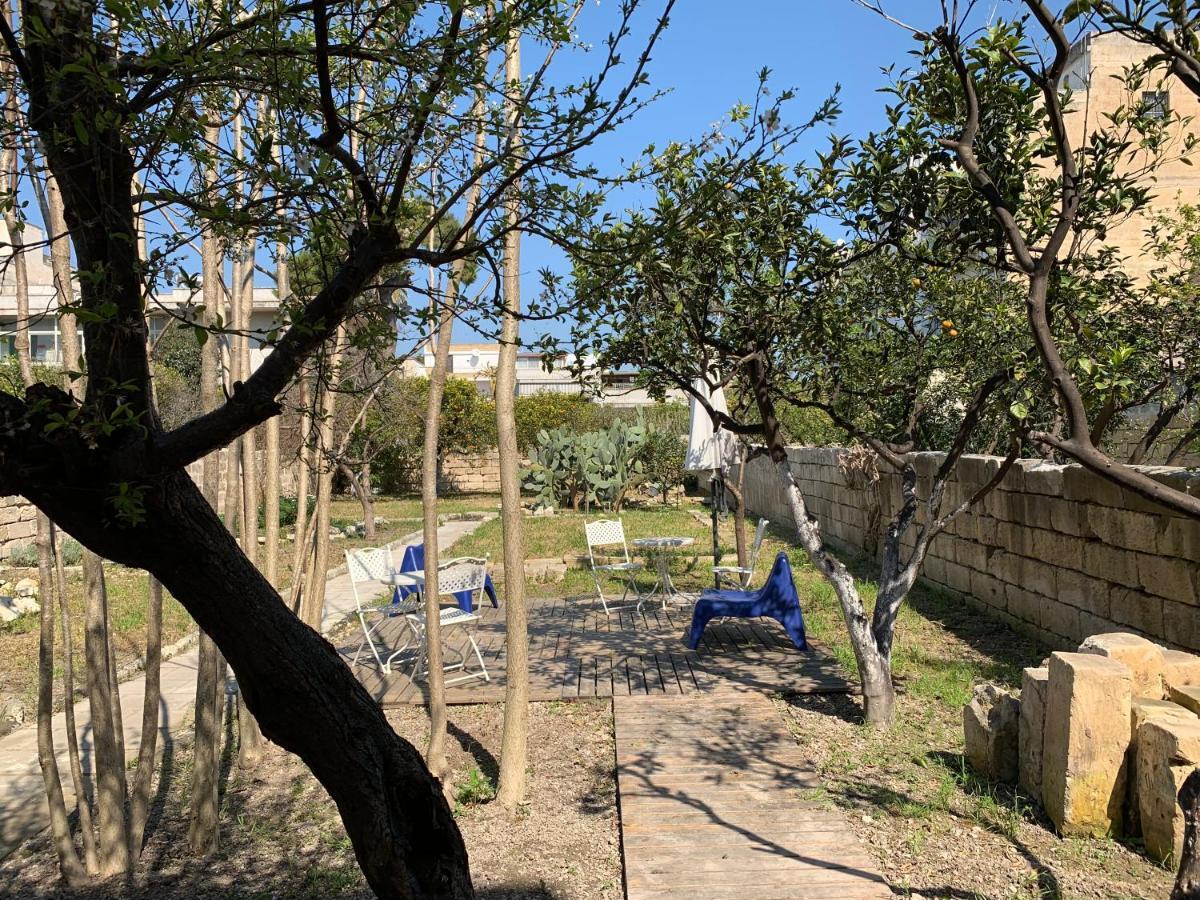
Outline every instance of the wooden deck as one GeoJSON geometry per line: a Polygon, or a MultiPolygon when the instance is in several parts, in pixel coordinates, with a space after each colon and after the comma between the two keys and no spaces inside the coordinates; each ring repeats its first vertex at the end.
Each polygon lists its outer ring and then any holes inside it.
{"type": "MultiPolygon", "coordinates": [[[[530,695],[533,700],[620,696],[680,695],[734,691],[839,692],[848,685],[829,656],[816,647],[808,652],[797,651],[778,624],[770,620],[731,620],[710,623],[697,652],[688,651],[683,638],[690,621],[690,609],[661,609],[657,603],[641,611],[627,610],[606,615],[592,598],[530,601],[530,695]]],[[[486,605],[474,632],[492,681],[477,679],[447,687],[447,701],[456,704],[501,701],[505,687],[505,632],[503,610],[486,605]]],[[[383,706],[424,703],[426,694],[420,681],[415,686],[405,674],[383,675],[367,654],[353,670],[383,706]]],[[[447,658],[469,650],[461,628],[445,632],[447,658]]],[[[343,633],[341,651],[349,661],[359,642],[358,628],[343,633]]],[[[384,641],[396,640],[404,624],[399,619],[384,624],[384,641]]]]}
{"type": "Polygon", "coordinates": [[[851,900],[893,896],[841,811],[826,809],[805,798],[805,789],[817,786],[802,749],[784,727],[782,717],[764,693],[748,693],[692,699],[674,696],[613,698],[623,859],[628,900],[659,900],[665,898],[744,900],[815,900],[821,898],[851,900]]]}

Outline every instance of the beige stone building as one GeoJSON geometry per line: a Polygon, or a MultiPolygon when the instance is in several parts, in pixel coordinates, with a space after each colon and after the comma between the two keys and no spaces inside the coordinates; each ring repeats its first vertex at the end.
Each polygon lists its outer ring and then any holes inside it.
{"type": "MultiPolygon", "coordinates": [[[[1153,175],[1151,212],[1170,210],[1182,204],[1200,204],[1200,166],[1180,162],[1185,134],[1200,129],[1200,99],[1176,79],[1157,72],[1132,94],[1122,76],[1129,69],[1145,61],[1153,52],[1147,46],[1117,33],[1085,34],[1072,47],[1070,61],[1062,83],[1073,91],[1066,123],[1073,146],[1081,146],[1084,136],[1099,129],[1112,127],[1107,117],[1118,110],[1139,108],[1149,115],[1177,114],[1184,122],[1174,127],[1169,148],[1153,175]]],[[[1143,253],[1147,217],[1142,213],[1116,225],[1107,233],[1106,242],[1118,250],[1129,272],[1136,277],[1144,277],[1155,263],[1143,253]]],[[[1133,159],[1131,165],[1140,165],[1144,162],[1133,159]]]]}

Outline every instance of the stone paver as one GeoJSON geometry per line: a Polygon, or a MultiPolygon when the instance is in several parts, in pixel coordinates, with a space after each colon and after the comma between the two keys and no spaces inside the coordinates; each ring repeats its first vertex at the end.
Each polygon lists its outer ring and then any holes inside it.
{"type": "MultiPolygon", "coordinates": [[[[48,813],[37,752],[37,730],[31,723],[0,740],[0,859],[48,825],[48,813]]],[[[193,649],[162,663],[161,691],[160,748],[175,734],[191,725],[194,700],[197,651],[193,649]]],[[[126,754],[132,760],[140,747],[144,676],[121,683],[120,692],[126,754]]],[[[327,633],[356,611],[350,577],[343,572],[328,580],[322,633],[327,633]]],[[[53,718],[54,742],[69,810],[74,804],[67,751],[65,717],[61,712],[53,718]]],[[[75,714],[80,743],[81,766],[86,774],[91,771],[90,710],[85,700],[75,703],[75,714]]],[[[439,529],[439,547],[444,550],[480,525],[480,521],[450,521],[439,529]]],[[[401,550],[405,544],[421,540],[418,532],[394,542],[392,546],[401,550]]]]}

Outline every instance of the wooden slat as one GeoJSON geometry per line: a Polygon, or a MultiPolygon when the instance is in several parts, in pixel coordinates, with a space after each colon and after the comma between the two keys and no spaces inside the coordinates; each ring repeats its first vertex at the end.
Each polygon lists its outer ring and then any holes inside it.
{"type": "Polygon", "coordinates": [[[893,895],[840,811],[826,809],[804,799],[799,790],[819,783],[806,764],[804,753],[787,731],[777,710],[763,693],[741,695],[618,697],[613,702],[622,844],[628,900],[719,897],[740,900],[775,898],[885,898],[893,895]]]}

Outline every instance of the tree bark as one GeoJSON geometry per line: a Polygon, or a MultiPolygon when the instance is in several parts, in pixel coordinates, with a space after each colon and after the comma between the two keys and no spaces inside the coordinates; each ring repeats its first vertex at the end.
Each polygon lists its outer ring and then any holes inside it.
{"type": "MultiPolygon", "coordinates": [[[[58,857],[60,869],[68,885],[77,887],[86,881],[86,873],[75,847],[67,812],[53,739],[54,606],[55,594],[51,559],[52,527],[48,518],[39,512],[37,519],[37,552],[39,591],[39,644],[37,730],[38,756],[48,803],[52,839],[58,857]]],[[[74,701],[69,694],[64,700],[69,706],[74,701]]],[[[86,804],[86,799],[80,799],[80,805],[86,804]]]]}
{"type": "Polygon", "coordinates": [[[275,587],[279,587],[278,568],[280,547],[280,421],[277,415],[269,419],[265,426],[265,464],[264,468],[265,486],[264,506],[265,526],[265,563],[263,569],[265,577],[275,587]]]}
{"type": "Polygon", "coordinates": [[[1184,814],[1185,829],[1183,843],[1180,854],[1180,864],[1175,884],[1171,896],[1171,900],[1200,900],[1200,856],[1197,845],[1200,840],[1200,769],[1195,769],[1185,780],[1177,797],[1184,814]]]}
{"type": "Polygon", "coordinates": [[[329,560],[332,491],[335,469],[332,454],[340,367],[346,341],[345,325],[339,325],[335,335],[327,373],[327,383],[323,386],[321,400],[321,417],[318,426],[318,446],[316,456],[318,471],[317,500],[314,515],[316,521],[313,556],[306,580],[302,605],[304,621],[316,630],[320,630],[324,609],[327,573],[329,560]]]}
{"type": "MultiPolygon", "coordinates": [[[[515,419],[516,363],[520,340],[520,209],[518,186],[513,184],[506,204],[507,232],[505,236],[503,266],[503,305],[495,403],[500,474],[501,508],[505,578],[506,682],[503,731],[497,801],[511,811],[525,799],[526,787],[528,724],[528,631],[520,476],[520,462],[515,419]]],[[[514,158],[521,159],[520,100],[513,92],[520,90],[521,76],[520,33],[509,31],[505,55],[506,113],[514,158]]],[[[505,7],[512,8],[513,0],[507,0],[505,7]]]]}
{"type": "Polygon", "coordinates": [[[130,799],[129,826],[130,856],[135,862],[141,854],[151,795],[151,788],[156,760],[160,713],[161,691],[162,609],[163,597],[161,584],[152,574],[148,579],[147,638],[145,664],[145,686],[140,746],[130,799]]]}
{"type": "Polygon", "coordinates": [[[83,570],[86,600],[85,650],[97,788],[96,793],[99,833],[98,847],[101,877],[109,877],[129,870],[128,838],[124,810],[125,799],[124,768],[125,762],[118,749],[109,663],[109,646],[103,564],[98,554],[86,549],[83,555],[83,570]]]}

